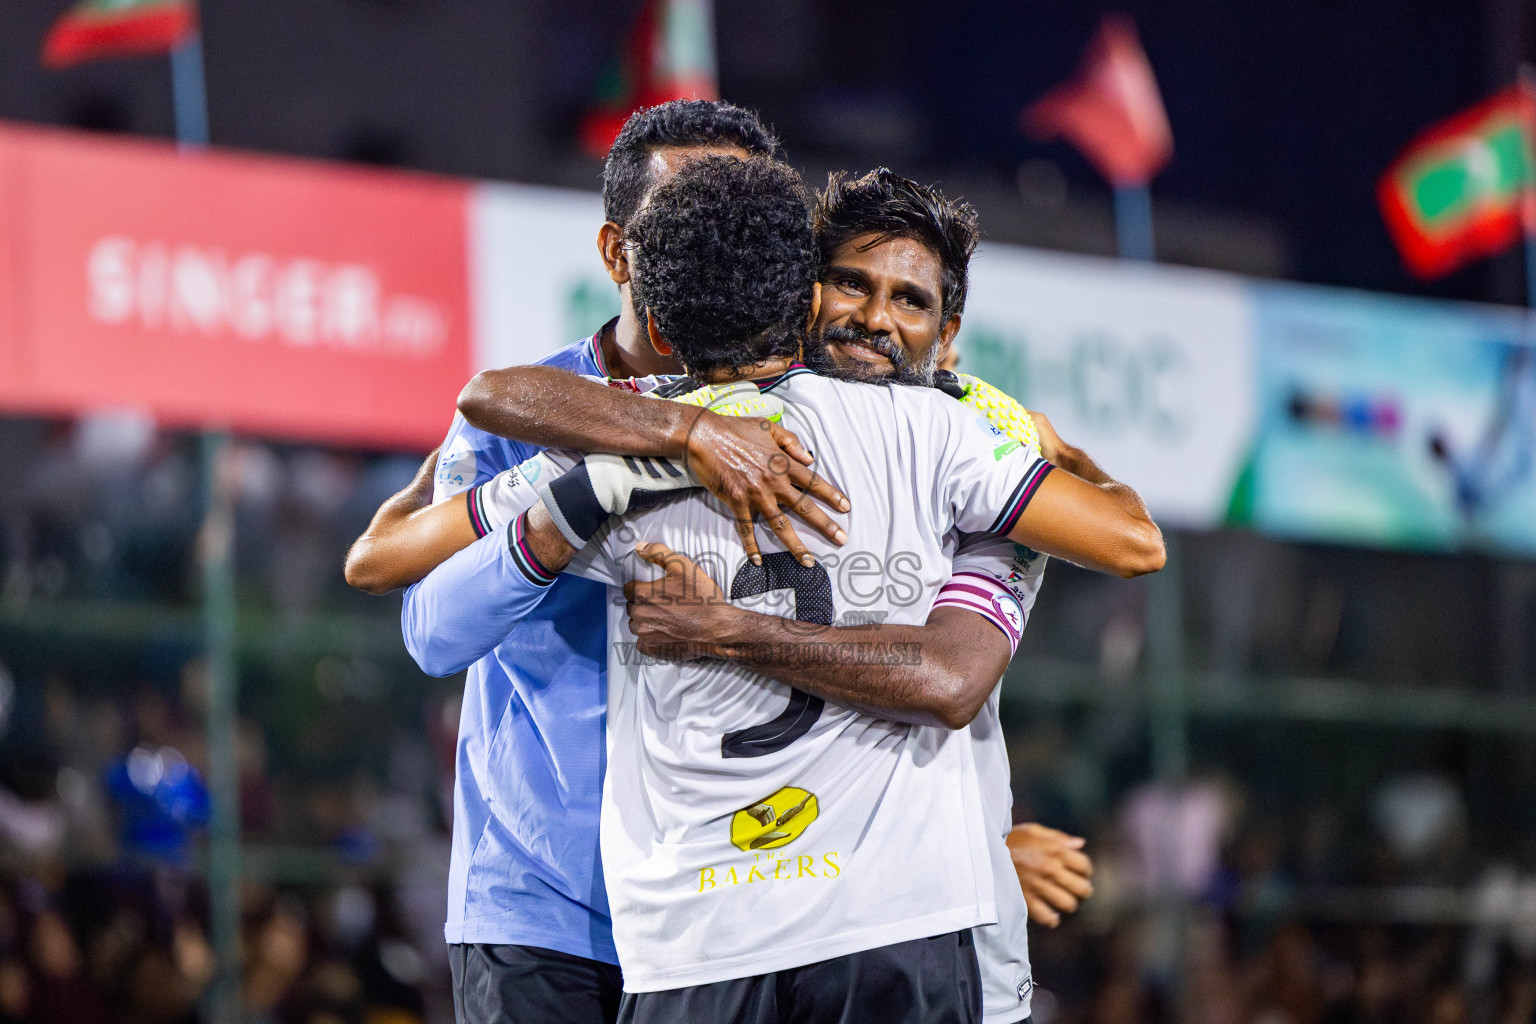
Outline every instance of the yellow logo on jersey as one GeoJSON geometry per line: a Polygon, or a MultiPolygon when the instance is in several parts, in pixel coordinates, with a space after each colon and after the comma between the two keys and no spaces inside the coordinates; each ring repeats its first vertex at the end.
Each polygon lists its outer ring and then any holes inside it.
{"type": "Polygon", "coordinates": [[[814,794],[799,788],[785,787],[756,803],[735,813],[731,823],[731,841],[738,848],[744,851],[778,848],[788,844],[800,836],[819,813],[817,798],[814,794]]]}

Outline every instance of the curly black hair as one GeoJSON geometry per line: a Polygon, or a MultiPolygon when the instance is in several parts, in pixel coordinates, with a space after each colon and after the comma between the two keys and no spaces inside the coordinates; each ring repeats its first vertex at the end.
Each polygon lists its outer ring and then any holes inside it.
{"type": "Polygon", "coordinates": [[[773,157],[781,144],[772,130],[754,112],[724,102],[701,100],[678,100],[635,111],[627,120],[607,155],[603,177],[604,218],[625,227],[652,188],[651,157],[656,149],[719,146],[734,146],[754,155],[773,157]]]}
{"type": "Polygon", "coordinates": [[[840,246],[857,236],[872,233],[878,235],[865,249],[895,238],[909,238],[930,248],[942,263],[942,322],[963,312],[968,286],[968,265],[980,238],[977,214],[969,202],[950,200],[935,188],[924,186],[882,167],[855,178],[844,172],[832,172],[814,208],[813,220],[824,264],[840,246]]]}
{"type": "Polygon", "coordinates": [[[798,352],[806,330],[820,261],[809,217],[810,195],[796,171],[777,161],[714,156],[690,163],[657,189],[628,228],[634,293],[691,375],[701,378],[719,369],[735,369],[798,352]]]}

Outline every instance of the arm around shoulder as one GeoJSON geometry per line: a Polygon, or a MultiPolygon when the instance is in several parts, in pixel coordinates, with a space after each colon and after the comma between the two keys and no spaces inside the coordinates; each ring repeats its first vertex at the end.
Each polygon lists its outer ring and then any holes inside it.
{"type": "Polygon", "coordinates": [[[576,451],[671,457],[681,457],[690,427],[699,414],[698,408],[650,400],[624,390],[614,389],[560,368],[542,365],[527,365],[481,371],[465,386],[458,399],[458,410],[470,424],[484,431],[543,448],[560,448],[576,451]]]}
{"type": "Polygon", "coordinates": [[[1094,484],[1062,470],[1048,474],[1008,534],[1010,539],[1087,568],[1128,579],[1158,571],[1165,565],[1166,551],[1162,533],[1145,508],[1144,502],[1132,488],[1117,482],[1094,484]]]}

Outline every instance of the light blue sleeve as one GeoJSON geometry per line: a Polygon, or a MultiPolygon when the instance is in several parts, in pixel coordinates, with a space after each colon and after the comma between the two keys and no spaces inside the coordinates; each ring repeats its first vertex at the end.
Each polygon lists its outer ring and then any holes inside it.
{"type": "Polygon", "coordinates": [[[509,545],[508,531],[517,527],[516,520],[497,529],[458,552],[434,569],[426,578],[406,590],[402,608],[402,630],[408,651],[422,670],[431,676],[448,676],[462,670],[492,651],[548,594],[549,583],[535,582],[513,558],[509,545]]]}

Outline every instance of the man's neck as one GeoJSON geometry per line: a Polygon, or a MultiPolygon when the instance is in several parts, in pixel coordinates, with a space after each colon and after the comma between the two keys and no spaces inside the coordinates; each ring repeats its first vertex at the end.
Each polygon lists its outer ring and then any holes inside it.
{"type": "Polygon", "coordinates": [[[797,357],[786,356],[772,359],[759,363],[727,370],[720,370],[708,375],[708,383],[715,384],[731,383],[746,380],[756,380],[781,375],[797,362],[797,357]]]}
{"type": "Polygon", "coordinates": [[[599,340],[609,377],[619,379],[650,376],[654,374],[674,375],[683,373],[681,364],[671,358],[660,355],[651,344],[645,326],[634,313],[633,306],[624,295],[623,307],[619,319],[603,331],[599,340]]]}

